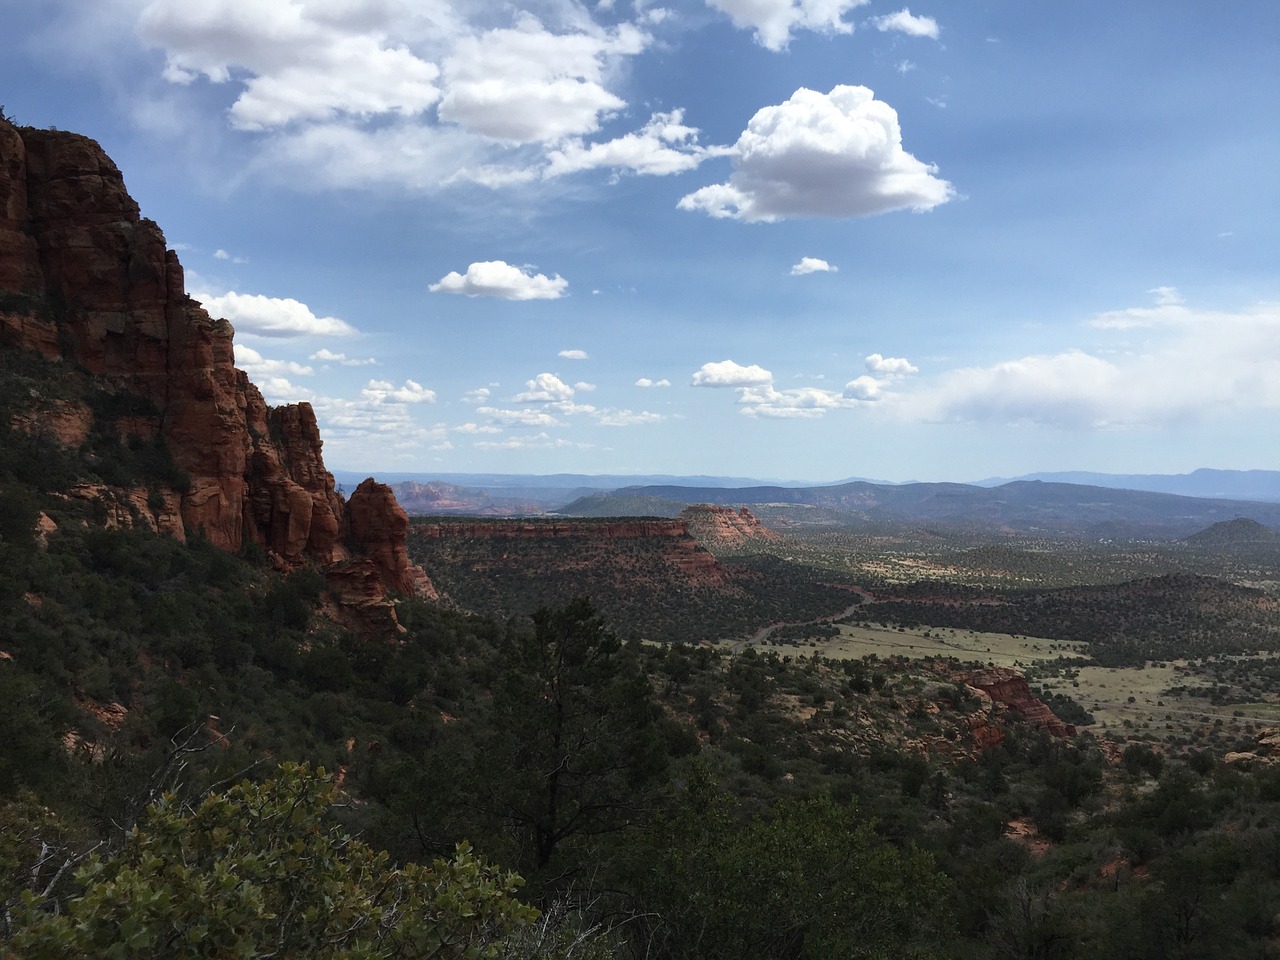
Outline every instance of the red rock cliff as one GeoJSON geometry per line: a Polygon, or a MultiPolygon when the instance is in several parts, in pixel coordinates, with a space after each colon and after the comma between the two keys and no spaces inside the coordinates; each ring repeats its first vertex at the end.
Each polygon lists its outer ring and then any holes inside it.
{"type": "Polygon", "coordinates": [[[779,534],[763,526],[755,516],[745,507],[735,510],[731,507],[711,504],[697,504],[684,508],[679,517],[688,524],[691,535],[710,548],[735,548],[753,540],[771,540],[779,538],[779,534]]]}
{"type": "Polygon", "coordinates": [[[0,120],[0,290],[29,295],[30,310],[11,296],[9,311],[0,310],[0,327],[11,343],[80,365],[116,390],[143,396],[158,410],[154,423],[134,424],[138,432],[162,435],[177,466],[191,477],[189,487],[165,494],[180,509],[180,523],[147,522],[181,537],[183,528],[203,531],[216,545],[234,551],[248,541],[262,546],[282,568],[313,561],[330,566],[351,561],[348,544],[365,553],[377,576],[363,588],[366,595],[384,590],[431,593],[425,574],[409,562],[403,545],[407,520],[389,491],[363,496],[358,507],[345,504],[323,462],[314,410],[306,402],[270,409],[257,389],[233,363],[232,325],[214,318],[186,294],[182,267],[156,223],[140,217],[138,206],[126,191],[120,171],[95,141],[74,134],[14,127],[0,120]]]}
{"type": "Polygon", "coordinates": [[[970,687],[1009,709],[1013,713],[1034,726],[1045,729],[1054,736],[1063,737],[1075,736],[1075,727],[1059,719],[1045,703],[1034,696],[1024,676],[1015,669],[1000,667],[989,667],[958,675],[959,679],[970,687]]]}

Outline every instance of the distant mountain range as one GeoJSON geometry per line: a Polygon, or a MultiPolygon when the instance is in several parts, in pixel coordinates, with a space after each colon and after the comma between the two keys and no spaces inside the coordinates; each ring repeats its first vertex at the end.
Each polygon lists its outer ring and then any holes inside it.
{"type": "MultiPolygon", "coordinates": [[[[527,474],[394,472],[375,474],[377,480],[395,487],[405,483],[444,484],[467,495],[505,501],[530,502],[545,510],[554,510],[580,497],[595,493],[647,486],[669,486],[734,489],[769,486],[783,488],[825,488],[860,482],[884,486],[911,486],[911,483],[893,483],[860,477],[851,477],[830,483],[822,483],[737,477],[656,475],[527,474]]],[[[1014,477],[986,478],[965,485],[993,488],[1017,481],[1039,481],[1163,493],[1191,497],[1280,503],[1280,471],[1260,470],[1224,470],[1204,468],[1185,474],[1113,474],[1079,471],[1036,473],[1014,477]]],[[[370,473],[347,470],[333,470],[336,481],[352,489],[370,473]]]]}
{"type": "Polygon", "coordinates": [[[633,514],[639,509],[659,515],[673,515],[683,504],[698,503],[745,506],[771,528],[799,530],[821,528],[869,529],[906,526],[995,535],[1105,539],[1183,539],[1219,522],[1244,517],[1270,528],[1280,528],[1280,503],[1186,497],[1169,494],[1040,481],[1015,481],[996,487],[948,483],[889,485],[856,482],[824,487],[792,488],[765,486],[732,489],[654,485],[628,488],[607,494],[594,494],[562,507],[561,514],[591,516],[633,514]],[[666,503],[673,513],[662,510],[666,503]]]}
{"type": "MultiPolygon", "coordinates": [[[[1243,517],[1280,530],[1280,471],[1199,470],[1185,475],[1044,474],[1011,481],[986,480],[976,484],[944,483],[889,484],[858,480],[826,485],[752,482],[747,478],[561,474],[551,475],[469,474],[380,474],[376,479],[391,486],[408,513],[416,515],[529,516],[554,513],[570,516],[674,516],[691,503],[747,506],[767,524],[776,528],[855,527],[912,525],[1033,536],[1133,539],[1140,538],[1174,539],[1187,537],[1216,523],[1243,517]]],[[[354,487],[365,475],[335,470],[337,482],[354,487]]]]}
{"type": "Polygon", "coordinates": [[[1170,475],[1152,474],[1111,474],[1076,471],[1032,474],[1014,478],[991,478],[975,482],[975,486],[999,486],[1014,480],[1034,480],[1166,493],[1184,496],[1269,502],[1280,502],[1280,471],[1256,470],[1221,470],[1204,468],[1185,474],[1170,475]]]}

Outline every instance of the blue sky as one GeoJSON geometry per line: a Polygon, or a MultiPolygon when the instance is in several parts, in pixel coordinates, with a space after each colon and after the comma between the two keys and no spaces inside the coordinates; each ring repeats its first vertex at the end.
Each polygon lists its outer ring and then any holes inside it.
{"type": "Polygon", "coordinates": [[[318,411],[329,467],[347,471],[714,474],[817,481],[845,478],[964,480],[1045,470],[1177,473],[1201,467],[1280,470],[1280,8],[1270,0],[1034,3],[1018,0],[899,4],[870,0],[517,0],[0,0],[0,102],[18,122],[74,130],[96,138],[123,169],[129,190],[181,255],[191,294],[236,325],[237,360],[273,403],[307,399],[318,411]]]}

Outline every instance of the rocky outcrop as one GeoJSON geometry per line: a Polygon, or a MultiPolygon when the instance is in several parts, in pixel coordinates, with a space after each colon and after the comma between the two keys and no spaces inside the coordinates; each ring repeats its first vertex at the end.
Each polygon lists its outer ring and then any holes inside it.
{"type": "Polygon", "coordinates": [[[378,571],[379,579],[391,589],[405,595],[421,595],[436,598],[436,591],[424,572],[410,561],[407,550],[408,516],[398,504],[391,488],[370,478],[362,482],[352,494],[347,506],[352,539],[357,549],[378,571]]]}
{"type": "Polygon", "coordinates": [[[723,548],[736,548],[754,540],[773,540],[779,538],[779,534],[763,526],[745,506],[736,511],[731,507],[712,504],[696,504],[685,508],[678,517],[688,525],[691,535],[710,549],[723,548]]]}
{"type": "Polygon", "coordinates": [[[980,695],[1004,707],[1027,723],[1046,730],[1055,737],[1071,737],[1076,733],[1074,726],[1061,721],[1047,705],[1033,695],[1024,676],[1015,669],[1001,667],[990,667],[961,674],[956,677],[980,695]]]}
{"type": "MultiPolygon", "coordinates": [[[[111,423],[116,433],[163,439],[177,468],[189,479],[148,496],[137,491],[70,491],[69,495],[111,501],[123,507],[114,522],[140,521],[178,537],[196,530],[227,551],[257,543],[281,569],[312,561],[335,570],[365,552],[376,586],[362,585],[360,592],[432,593],[426,575],[409,562],[403,540],[407,519],[389,492],[366,495],[357,509],[348,509],[324,465],[314,410],[306,403],[269,408],[258,390],[234,364],[231,324],[211,316],[186,294],[182,267],[156,223],[142,218],[116,166],[93,140],[74,134],[14,127],[0,120],[0,331],[7,343],[82,367],[110,392],[135,395],[147,412],[111,423]]],[[[63,405],[56,433],[69,441],[102,427],[88,408],[63,405]]]]}
{"type": "Polygon", "coordinates": [[[1250,750],[1228,752],[1223,758],[1224,763],[1242,769],[1257,769],[1280,763],[1280,728],[1270,727],[1258,731],[1254,736],[1255,746],[1250,750]]]}

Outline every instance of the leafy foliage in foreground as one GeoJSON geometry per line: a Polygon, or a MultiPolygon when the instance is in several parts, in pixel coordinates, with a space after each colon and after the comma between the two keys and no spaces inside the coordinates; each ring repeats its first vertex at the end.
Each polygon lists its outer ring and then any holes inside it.
{"type": "Polygon", "coordinates": [[[245,782],[186,808],[171,794],[153,806],[116,855],[92,858],[75,873],[78,892],[68,899],[65,913],[47,913],[29,896],[19,912],[10,949],[29,960],[71,960],[84,957],[137,958],[278,958],[282,960],[371,960],[375,958],[435,958],[439,960],[477,960],[510,955],[505,944],[536,919],[536,911],[513,898],[519,879],[479,862],[464,844],[451,859],[392,869],[386,856],[324,822],[338,792],[327,779],[300,766],[285,763],[276,777],[257,784],[245,782]]]}

